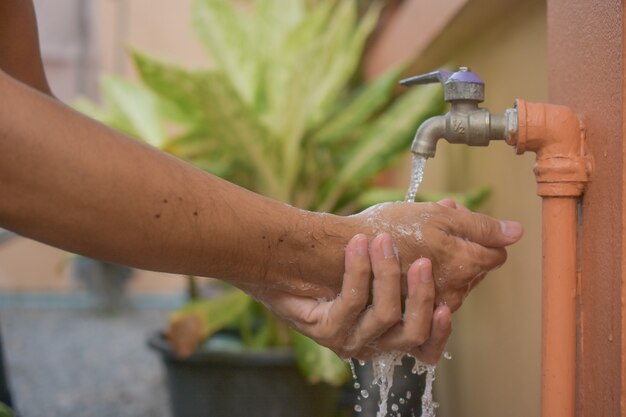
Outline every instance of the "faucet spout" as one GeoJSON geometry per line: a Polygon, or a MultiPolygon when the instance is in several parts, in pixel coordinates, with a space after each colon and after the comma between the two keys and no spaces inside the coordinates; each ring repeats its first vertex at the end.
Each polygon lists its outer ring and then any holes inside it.
{"type": "Polygon", "coordinates": [[[471,146],[487,146],[491,140],[507,140],[517,132],[517,110],[513,108],[507,110],[502,114],[492,114],[486,109],[474,105],[474,107],[462,106],[466,103],[454,103],[450,111],[444,115],[433,117],[423,122],[417,131],[411,147],[413,153],[429,158],[434,157],[438,140],[443,139],[450,143],[465,144],[471,146]]]}
{"type": "Polygon", "coordinates": [[[437,141],[445,136],[445,127],[446,123],[445,116],[436,116],[426,120],[421,124],[416,133],[411,148],[411,152],[417,155],[420,155],[426,158],[434,157],[435,154],[437,141]]]}
{"type": "Polygon", "coordinates": [[[487,109],[479,107],[479,103],[484,100],[484,82],[466,67],[461,67],[458,72],[452,73],[444,71],[439,71],[402,80],[400,84],[407,85],[441,82],[444,86],[444,99],[451,104],[450,111],[442,116],[437,116],[427,120],[417,130],[411,149],[413,153],[429,158],[434,157],[438,140],[442,138],[451,143],[465,144],[471,146],[487,146],[491,140],[506,140],[517,131],[517,109],[507,109],[504,114],[491,114],[487,109]]]}

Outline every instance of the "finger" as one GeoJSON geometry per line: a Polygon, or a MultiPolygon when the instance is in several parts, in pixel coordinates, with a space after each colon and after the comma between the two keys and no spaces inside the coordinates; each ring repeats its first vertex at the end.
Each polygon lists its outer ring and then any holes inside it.
{"type": "Polygon", "coordinates": [[[434,311],[431,332],[431,337],[419,348],[412,355],[424,363],[433,364],[438,362],[444,350],[448,339],[452,331],[451,313],[449,308],[445,305],[441,305],[434,311]]]}
{"type": "MultiPolygon", "coordinates": [[[[460,210],[455,210],[450,213],[453,217],[452,230],[457,236],[474,242],[486,247],[503,247],[517,242],[521,237],[523,233],[523,228],[518,222],[505,220],[499,221],[483,214],[460,210]]],[[[449,210],[449,207],[443,206],[445,210],[449,210]]]]}
{"type": "Polygon", "coordinates": [[[457,205],[455,201],[449,198],[445,198],[447,199],[443,199],[437,202],[437,204],[454,209],[457,209],[457,205]]]}
{"type": "Polygon", "coordinates": [[[365,307],[369,298],[369,291],[371,275],[371,268],[368,253],[368,241],[366,236],[362,234],[358,234],[351,239],[346,248],[345,261],[345,271],[341,291],[337,298],[333,302],[328,315],[328,321],[331,326],[336,323],[339,332],[340,331],[352,328],[365,307]]]}
{"type": "Polygon", "coordinates": [[[396,350],[409,352],[420,346],[429,338],[434,307],[435,289],[432,273],[432,265],[430,260],[422,258],[412,264],[407,273],[408,292],[405,304],[405,311],[403,321],[395,326],[379,339],[378,345],[383,351],[396,350]]]}
{"type": "Polygon", "coordinates": [[[498,268],[506,262],[507,256],[507,251],[503,248],[495,248],[485,247],[477,243],[458,238],[455,242],[454,248],[457,253],[465,252],[467,260],[469,260],[468,264],[464,267],[462,271],[464,275],[474,276],[485,273],[498,268]]]}
{"type": "Polygon", "coordinates": [[[458,203],[451,199],[447,198],[439,201],[437,203],[443,206],[445,206],[454,209],[466,212],[471,212],[468,208],[463,205],[458,203]]]}
{"type": "Polygon", "coordinates": [[[361,317],[353,332],[346,340],[346,349],[357,352],[366,344],[373,341],[399,321],[401,316],[401,272],[399,262],[396,256],[389,234],[383,233],[375,238],[372,242],[370,255],[372,270],[374,274],[373,289],[373,304],[361,317]]]}
{"type": "Polygon", "coordinates": [[[294,295],[280,290],[268,290],[263,294],[262,298],[258,298],[270,311],[282,319],[288,321],[299,330],[308,333],[318,322],[323,313],[323,308],[320,308],[324,303],[310,297],[294,295]]]}

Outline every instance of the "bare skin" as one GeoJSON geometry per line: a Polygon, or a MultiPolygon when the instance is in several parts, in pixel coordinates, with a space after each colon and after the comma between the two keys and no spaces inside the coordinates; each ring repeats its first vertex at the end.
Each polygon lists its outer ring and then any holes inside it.
{"type": "MultiPolygon", "coordinates": [[[[344,249],[353,236],[361,232],[370,240],[384,232],[388,232],[397,248],[401,278],[406,282],[411,265],[420,258],[431,258],[436,288],[436,299],[447,304],[451,311],[456,310],[469,290],[488,271],[502,264],[506,257],[505,246],[515,243],[522,235],[521,226],[514,222],[503,223],[486,216],[470,213],[449,205],[401,203],[378,206],[360,214],[348,217],[306,212],[256,194],[201,171],[180,160],[134,140],[78,113],[52,97],[41,65],[32,3],[21,0],[0,1],[0,191],[0,226],[71,252],[145,269],[220,278],[247,289],[254,297],[263,298],[268,291],[276,289],[293,296],[334,299],[341,290],[344,273],[344,249]]],[[[307,323],[306,317],[293,315],[293,322],[307,323]]]]}
{"type": "Polygon", "coordinates": [[[451,331],[451,314],[448,306],[440,305],[435,310],[435,288],[430,261],[423,258],[411,264],[407,274],[408,290],[403,304],[401,286],[401,269],[393,247],[391,237],[387,234],[382,234],[373,239],[369,251],[367,236],[359,234],[351,240],[346,248],[345,267],[341,291],[334,300],[321,300],[303,296],[297,296],[278,289],[271,289],[263,293],[262,299],[277,315],[290,322],[300,331],[345,358],[368,359],[382,351],[393,350],[408,353],[425,363],[434,363],[439,360],[451,331]],[[374,278],[371,284],[369,278],[373,273],[374,278]],[[367,307],[371,296],[371,305],[367,307]]]}

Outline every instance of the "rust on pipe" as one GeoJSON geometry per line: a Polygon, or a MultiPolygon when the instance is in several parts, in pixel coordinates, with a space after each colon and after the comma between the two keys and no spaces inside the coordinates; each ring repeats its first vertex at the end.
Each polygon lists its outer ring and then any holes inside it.
{"type": "Polygon", "coordinates": [[[515,147],[518,155],[528,151],[536,153],[537,157],[534,169],[538,186],[538,193],[543,199],[543,272],[542,317],[542,373],[541,408],[543,417],[574,417],[576,412],[576,347],[577,247],[576,239],[578,198],[582,195],[593,168],[593,161],[586,148],[583,124],[569,107],[517,100],[518,130],[507,142],[515,147]]]}

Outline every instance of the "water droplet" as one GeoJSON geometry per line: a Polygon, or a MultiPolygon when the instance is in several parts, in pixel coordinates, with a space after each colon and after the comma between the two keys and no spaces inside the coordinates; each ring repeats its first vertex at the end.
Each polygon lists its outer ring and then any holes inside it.
{"type": "Polygon", "coordinates": [[[443,353],[443,357],[448,360],[451,360],[452,358],[452,354],[451,356],[450,352],[446,351],[443,353]]]}
{"type": "Polygon", "coordinates": [[[400,404],[405,404],[406,400],[404,398],[400,398],[399,401],[400,404]]]}
{"type": "Polygon", "coordinates": [[[406,396],[407,399],[410,399],[412,395],[411,391],[407,391],[406,396]]]}
{"type": "Polygon", "coordinates": [[[349,364],[353,379],[355,380],[357,379],[356,370],[355,372],[355,367],[354,363],[352,359],[348,359],[345,361],[349,364]]]}
{"type": "Polygon", "coordinates": [[[354,410],[359,413],[363,410],[362,409],[361,405],[358,404],[354,406],[354,410]]]}
{"type": "Polygon", "coordinates": [[[397,404],[392,404],[391,409],[393,411],[398,411],[399,407],[397,404]]]}
{"type": "Polygon", "coordinates": [[[357,389],[361,388],[360,387],[360,386],[359,382],[355,382],[354,384],[354,388],[357,389]]]}
{"type": "Polygon", "coordinates": [[[366,390],[361,390],[361,396],[364,398],[368,398],[369,396],[369,392],[366,390]]]}
{"type": "Polygon", "coordinates": [[[366,362],[363,360],[359,360],[359,364],[360,366],[364,366],[366,362]]]}

